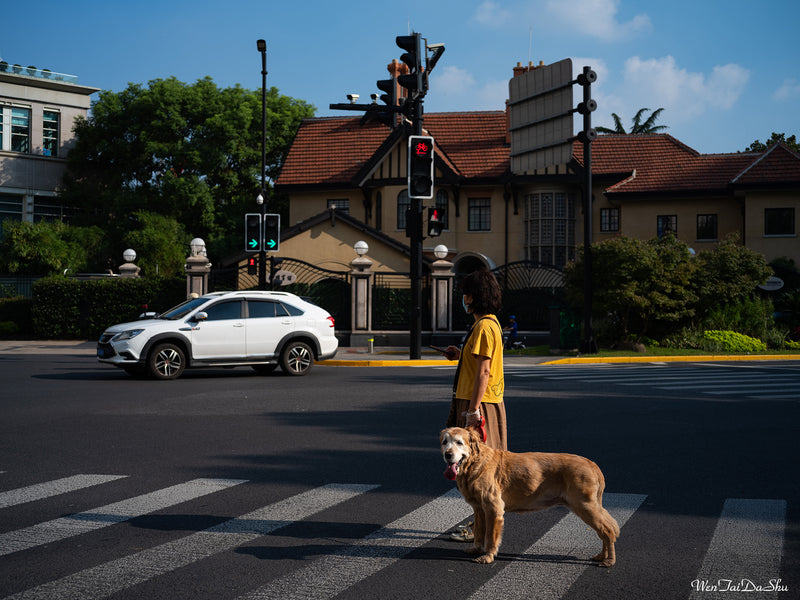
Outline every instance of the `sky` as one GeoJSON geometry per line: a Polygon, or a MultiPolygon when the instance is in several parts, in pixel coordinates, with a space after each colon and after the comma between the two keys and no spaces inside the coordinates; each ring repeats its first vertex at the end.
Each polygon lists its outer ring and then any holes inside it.
{"type": "MultiPolygon", "coordinates": [[[[664,109],[657,123],[669,127],[666,132],[703,154],[743,151],[755,140],[766,141],[775,132],[800,136],[800,52],[797,42],[800,4],[797,0],[489,0],[407,0],[403,2],[370,1],[286,0],[139,0],[130,3],[117,0],[38,0],[5,5],[0,40],[0,60],[78,76],[78,84],[119,92],[132,83],[145,85],[153,79],[174,77],[188,84],[209,75],[220,88],[237,85],[254,90],[261,88],[261,59],[255,41],[262,37],[267,43],[267,86],[316,106],[316,116],[353,115],[357,113],[329,110],[329,103],[346,102],[347,93],[357,93],[367,103],[377,80],[388,78],[387,65],[401,54],[394,37],[417,31],[430,43],[444,43],[446,49],[430,76],[430,88],[424,102],[425,113],[504,109],[513,68],[518,63],[550,64],[571,57],[576,74],[589,65],[598,75],[591,94],[598,105],[591,124],[613,128],[612,113],[619,115],[627,131],[639,108],[664,109]]],[[[574,86],[575,105],[583,96],[580,86],[574,86]]]]}

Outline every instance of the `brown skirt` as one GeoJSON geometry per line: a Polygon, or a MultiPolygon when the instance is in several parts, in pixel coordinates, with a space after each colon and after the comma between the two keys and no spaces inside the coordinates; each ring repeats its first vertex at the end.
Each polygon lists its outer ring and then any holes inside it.
{"type": "MultiPolygon", "coordinates": [[[[486,420],[486,432],[487,438],[485,443],[491,447],[503,450],[507,450],[507,423],[504,402],[498,403],[481,403],[481,412],[486,420]]],[[[469,408],[469,400],[465,400],[454,398],[451,403],[450,413],[447,420],[446,427],[466,427],[466,418],[464,414],[469,408]]]]}

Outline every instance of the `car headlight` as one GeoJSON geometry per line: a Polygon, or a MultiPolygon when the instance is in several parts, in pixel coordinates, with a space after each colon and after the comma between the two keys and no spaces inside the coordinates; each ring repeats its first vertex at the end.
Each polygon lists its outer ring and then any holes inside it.
{"type": "Polygon", "coordinates": [[[121,341],[131,339],[135,337],[144,331],[143,329],[131,329],[133,330],[128,330],[120,333],[115,336],[111,341],[121,341]]]}

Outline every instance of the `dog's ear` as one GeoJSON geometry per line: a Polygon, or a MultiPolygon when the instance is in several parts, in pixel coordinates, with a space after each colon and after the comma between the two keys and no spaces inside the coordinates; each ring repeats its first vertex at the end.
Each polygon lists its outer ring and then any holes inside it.
{"type": "Polygon", "coordinates": [[[481,440],[479,431],[474,427],[468,427],[467,430],[469,434],[469,438],[470,446],[477,446],[481,440]]]}

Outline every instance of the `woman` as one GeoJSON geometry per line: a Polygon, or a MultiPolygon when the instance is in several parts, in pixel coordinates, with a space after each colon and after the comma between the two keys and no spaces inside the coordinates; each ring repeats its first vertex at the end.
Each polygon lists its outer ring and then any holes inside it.
{"type": "Polygon", "coordinates": [[[481,417],[485,418],[486,444],[497,449],[507,450],[506,414],[503,399],[504,386],[503,363],[503,342],[502,329],[496,316],[501,307],[501,291],[495,278],[487,269],[471,273],[462,283],[463,298],[462,302],[466,312],[473,315],[474,321],[460,349],[451,345],[446,350],[446,356],[452,360],[459,360],[454,386],[454,392],[447,426],[469,427],[478,426],[481,422],[481,417]]]}
{"type": "MultiPolygon", "coordinates": [[[[497,449],[507,450],[506,414],[503,399],[504,386],[503,363],[503,342],[502,329],[496,316],[501,307],[501,291],[495,277],[487,270],[483,269],[468,275],[462,284],[463,297],[462,302],[465,312],[473,315],[474,321],[463,341],[461,349],[451,345],[446,350],[447,359],[459,361],[454,382],[451,406],[446,427],[479,427],[485,418],[485,444],[497,449]]],[[[470,523],[459,527],[450,536],[453,540],[467,542],[475,540],[470,523]]]]}

